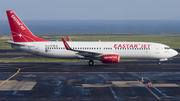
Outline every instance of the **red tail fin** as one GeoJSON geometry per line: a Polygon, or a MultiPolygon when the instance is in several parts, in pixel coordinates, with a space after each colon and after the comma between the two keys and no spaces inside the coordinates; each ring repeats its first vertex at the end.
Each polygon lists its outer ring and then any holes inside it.
{"type": "Polygon", "coordinates": [[[13,37],[14,42],[30,42],[45,41],[50,41],[48,40],[44,40],[46,39],[39,38],[32,34],[31,32],[20,19],[12,10],[8,10],[6,11],[9,22],[10,28],[11,28],[11,32],[13,37]]]}

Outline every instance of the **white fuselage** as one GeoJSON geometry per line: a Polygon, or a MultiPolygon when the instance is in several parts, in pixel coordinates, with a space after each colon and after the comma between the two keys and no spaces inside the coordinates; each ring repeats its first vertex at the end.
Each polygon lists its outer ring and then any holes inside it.
{"type": "MultiPolygon", "coordinates": [[[[174,56],[178,54],[177,53],[175,50],[169,48],[169,46],[163,44],[147,42],[78,42],[72,41],[74,42],[67,42],[72,49],[86,51],[90,51],[96,53],[101,53],[102,55],[109,54],[117,54],[119,55],[121,59],[166,59],[174,56]]],[[[83,56],[77,52],[69,50],[66,50],[62,41],[52,41],[50,42],[27,42],[21,43],[25,45],[24,46],[12,45],[13,48],[17,49],[30,53],[46,57],[57,58],[68,59],[72,59],[76,58],[78,59],[80,58],[85,59],[92,58],[88,56],[90,56],[90,52],[88,55],[88,53],[83,54],[83,56]],[[86,54],[87,54],[87,58],[86,55],[86,54]]]]}

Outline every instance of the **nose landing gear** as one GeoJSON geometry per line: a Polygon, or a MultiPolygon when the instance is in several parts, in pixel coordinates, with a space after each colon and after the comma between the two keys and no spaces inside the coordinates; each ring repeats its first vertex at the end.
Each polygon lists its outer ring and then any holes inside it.
{"type": "Polygon", "coordinates": [[[161,65],[161,61],[159,61],[159,65],[161,65]]]}

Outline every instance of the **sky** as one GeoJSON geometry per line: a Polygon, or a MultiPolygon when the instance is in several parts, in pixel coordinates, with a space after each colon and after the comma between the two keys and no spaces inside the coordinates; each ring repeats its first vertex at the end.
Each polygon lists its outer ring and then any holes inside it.
{"type": "Polygon", "coordinates": [[[5,20],[7,19],[5,10],[13,10],[21,19],[26,20],[180,20],[180,0],[0,0],[0,20],[5,20]]]}

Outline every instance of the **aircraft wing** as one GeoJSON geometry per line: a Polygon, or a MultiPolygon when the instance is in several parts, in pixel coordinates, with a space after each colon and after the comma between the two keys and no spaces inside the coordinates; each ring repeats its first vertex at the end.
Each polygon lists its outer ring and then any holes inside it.
{"type": "MultiPolygon", "coordinates": [[[[103,53],[103,52],[95,52],[95,51],[83,51],[83,50],[75,50],[71,48],[66,41],[64,40],[64,38],[62,38],[62,40],[66,49],[68,50],[74,51],[79,53],[77,53],[78,55],[84,56],[84,57],[99,57],[105,54],[110,54],[110,53],[103,53]]],[[[111,53],[112,54],[112,53],[111,53]]]]}
{"type": "Polygon", "coordinates": [[[88,51],[76,50],[71,50],[77,52],[78,52],[78,54],[82,56],[88,57],[92,56],[90,57],[99,57],[103,55],[103,53],[93,52],[88,51]]]}

